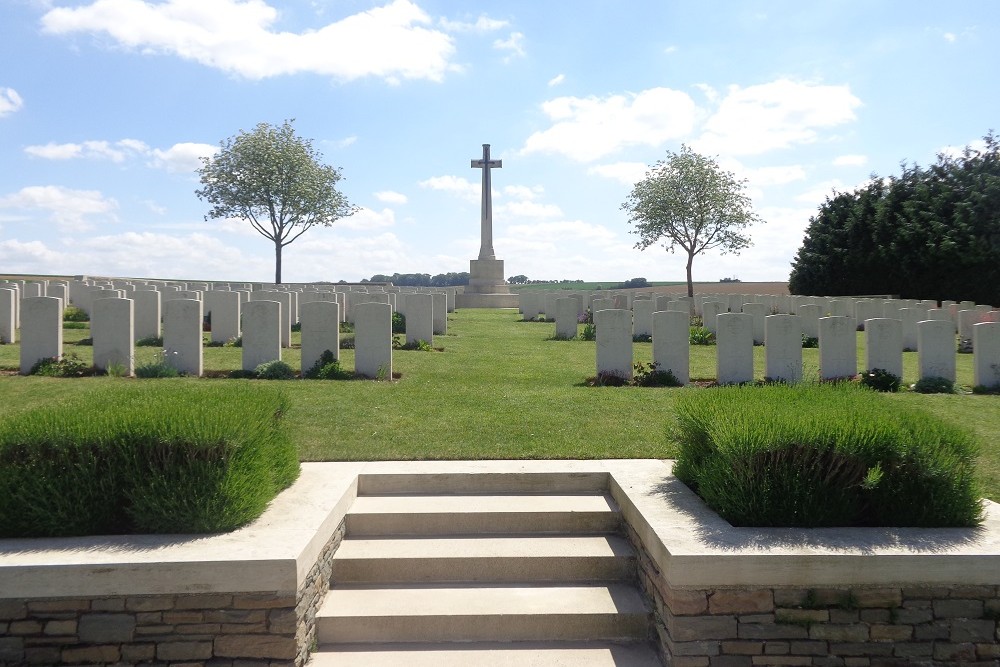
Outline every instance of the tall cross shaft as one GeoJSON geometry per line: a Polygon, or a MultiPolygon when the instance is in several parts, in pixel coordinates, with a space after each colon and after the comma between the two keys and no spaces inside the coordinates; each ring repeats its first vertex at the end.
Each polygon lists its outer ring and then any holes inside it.
{"type": "Polygon", "coordinates": [[[471,160],[471,168],[482,168],[481,234],[481,247],[478,259],[495,259],[495,254],[492,243],[492,207],[491,184],[491,168],[502,168],[502,160],[490,160],[490,144],[483,144],[483,158],[479,160],[471,160]]]}

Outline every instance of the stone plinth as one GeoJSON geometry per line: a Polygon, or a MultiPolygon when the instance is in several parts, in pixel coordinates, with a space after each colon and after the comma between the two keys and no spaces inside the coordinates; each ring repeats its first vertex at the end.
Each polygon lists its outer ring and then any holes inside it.
{"type": "Polygon", "coordinates": [[[503,276],[504,268],[503,260],[491,259],[470,260],[470,283],[465,289],[464,293],[456,295],[456,308],[518,308],[518,295],[510,293],[503,276]]]}

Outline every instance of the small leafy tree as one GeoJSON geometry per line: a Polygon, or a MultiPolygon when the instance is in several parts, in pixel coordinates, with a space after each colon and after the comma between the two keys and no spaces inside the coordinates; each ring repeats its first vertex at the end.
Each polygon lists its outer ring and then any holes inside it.
{"type": "Polygon", "coordinates": [[[733,174],[722,170],[714,159],[701,155],[683,145],[679,153],[668,152],[667,157],[653,165],[643,180],[637,183],[621,208],[629,213],[634,233],[641,237],[635,247],[641,250],[660,242],[671,253],[679,246],[687,255],[686,270],[688,296],[693,296],[692,264],[695,256],[707,250],[718,249],[723,253],[737,253],[751,245],[751,239],[743,232],[747,227],[762,220],[753,212],[751,200],[745,191],[745,180],[737,180],[733,174]]]}
{"type": "Polygon", "coordinates": [[[279,127],[260,122],[251,132],[241,131],[235,136],[220,142],[221,150],[213,157],[203,158],[199,174],[202,188],[196,191],[197,196],[213,206],[204,219],[235,218],[247,220],[256,231],[273,242],[275,250],[275,283],[281,283],[281,254],[283,248],[317,225],[329,226],[339,219],[353,214],[357,210],[336,187],[342,176],[339,169],[321,163],[322,156],[312,146],[311,141],[296,136],[291,120],[287,120],[279,127]]]}

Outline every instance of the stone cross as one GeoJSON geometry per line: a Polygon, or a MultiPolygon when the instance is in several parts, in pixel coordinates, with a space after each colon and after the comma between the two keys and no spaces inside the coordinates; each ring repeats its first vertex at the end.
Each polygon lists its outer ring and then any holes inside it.
{"type": "Polygon", "coordinates": [[[491,179],[490,172],[492,168],[502,168],[502,160],[490,160],[490,144],[483,144],[483,158],[479,160],[471,160],[471,168],[482,168],[482,192],[481,215],[481,247],[479,255],[479,260],[490,259],[495,259],[495,254],[492,244],[492,212],[491,179]]]}

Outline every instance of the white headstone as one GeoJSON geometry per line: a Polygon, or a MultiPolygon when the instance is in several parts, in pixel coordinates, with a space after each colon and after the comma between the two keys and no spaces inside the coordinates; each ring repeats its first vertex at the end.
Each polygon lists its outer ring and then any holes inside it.
{"type": "Polygon", "coordinates": [[[377,379],[392,379],[392,357],[391,306],[387,303],[363,303],[356,306],[355,315],[355,370],[358,374],[377,379]]]}
{"type": "Polygon", "coordinates": [[[260,364],[281,359],[281,316],[282,304],[277,301],[270,301],[257,298],[248,302],[243,308],[242,367],[243,371],[252,371],[260,364]]]}
{"type": "Polygon", "coordinates": [[[281,347],[288,348],[291,344],[291,327],[292,321],[290,313],[292,302],[292,297],[291,293],[282,291],[273,290],[271,291],[255,291],[250,295],[251,301],[256,300],[278,301],[281,305],[281,321],[280,325],[281,341],[281,347]]]}
{"type": "Polygon", "coordinates": [[[799,382],[802,378],[802,344],[801,323],[798,315],[780,314],[765,317],[765,376],[773,380],[781,380],[789,382],[799,382]]]}
{"type": "Polygon", "coordinates": [[[121,367],[125,375],[134,375],[134,305],[132,299],[118,298],[96,299],[93,304],[93,314],[91,318],[91,332],[93,344],[93,363],[96,368],[107,371],[112,364],[121,367]]]}
{"type": "Polygon", "coordinates": [[[555,337],[559,339],[570,339],[576,337],[578,329],[577,302],[572,298],[561,298],[556,300],[556,316],[555,337]]]}
{"type": "Polygon", "coordinates": [[[61,358],[63,341],[62,317],[63,301],[54,297],[29,297],[21,300],[21,329],[20,374],[27,374],[39,360],[47,358],[61,358]]]}
{"type": "Polygon", "coordinates": [[[714,334],[717,332],[717,318],[719,314],[725,312],[726,304],[719,301],[705,301],[702,305],[702,310],[703,326],[714,334]]]}
{"type": "Polygon", "coordinates": [[[916,351],[918,348],[917,323],[925,318],[923,309],[909,307],[905,307],[898,310],[898,316],[901,321],[904,351],[916,351]]]}
{"type": "Polygon", "coordinates": [[[594,323],[596,327],[596,368],[598,377],[605,375],[613,375],[629,380],[633,377],[632,354],[632,312],[626,309],[604,309],[594,312],[594,323]]]}
{"type": "Polygon", "coordinates": [[[821,314],[821,307],[814,304],[805,304],[799,306],[797,310],[802,327],[802,334],[810,338],[818,338],[819,325],[819,321],[821,314]]]}
{"type": "Polygon", "coordinates": [[[653,310],[654,304],[651,299],[638,299],[633,302],[633,336],[652,336],[653,322],[653,310]]]}
{"type": "Polygon", "coordinates": [[[339,305],[334,301],[322,301],[318,300],[300,304],[301,330],[301,369],[303,374],[310,370],[320,359],[324,351],[329,350],[338,361],[340,357],[339,350],[339,305]]]}
{"type": "Polygon", "coordinates": [[[7,344],[11,344],[16,342],[16,316],[15,305],[17,301],[17,292],[12,289],[0,288],[0,343],[7,344]]]}
{"type": "Polygon", "coordinates": [[[164,362],[181,373],[196,376],[201,376],[203,368],[202,327],[203,323],[203,305],[201,301],[193,299],[172,299],[163,304],[163,341],[165,353],[164,362]]]}
{"type": "Polygon", "coordinates": [[[832,379],[852,377],[857,374],[857,337],[854,317],[840,316],[818,318],[818,332],[820,367],[819,372],[820,379],[832,379]]]}
{"type": "Polygon", "coordinates": [[[605,298],[597,298],[599,299],[594,299],[592,307],[593,313],[595,313],[600,310],[614,309],[614,303],[613,299],[605,298]]]}
{"type": "Polygon", "coordinates": [[[408,294],[406,298],[406,340],[407,344],[415,344],[421,340],[433,345],[433,327],[434,311],[433,294],[408,294]]]}
{"type": "Polygon", "coordinates": [[[973,325],[979,321],[980,313],[971,308],[969,309],[962,309],[957,312],[958,333],[961,340],[972,339],[973,325]]]}
{"type": "Polygon", "coordinates": [[[902,321],[895,318],[874,318],[865,321],[865,370],[882,369],[901,378],[903,374],[902,357],[903,348],[902,343],[902,321]]]}
{"type": "Polygon", "coordinates": [[[745,313],[724,313],[717,316],[717,383],[724,384],[749,382],[753,381],[753,316],[745,313]]]}
{"type": "Polygon", "coordinates": [[[936,377],[948,379],[954,382],[956,378],[956,345],[954,328],[949,318],[948,320],[925,320],[917,323],[917,342],[919,373],[919,379],[936,377]]]}
{"type": "Polygon", "coordinates": [[[159,338],[161,334],[161,294],[155,290],[139,290],[132,295],[134,314],[134,334],[137,341],[146,338],[159,338]]]}
{"type": "Polygon", "coordinates": [[[448,325],[447,294],[440,292],[436,292],[431,295],[433,302],[433,333],[439,335],[447,335],[448,325]]]}
{"type": "MultiPolygon", "coordinates": [[[[767,316],[768,310],[766,305],[762,303],[743,303],[743,312],[751,316],[753,324],[753,341],[755,345],[760,345],[765,343],[765,319],[767,316]]],[[[801,346],[801,338],[800,340],[800,348],[801,346]]]]}
{"type": "Polygon", "coordinates": [[[974,369],[974,385],[992,388],[1000,387],[1000,321],[976,323],[973,327],[974,369]]]}
{"type": "Polygon", "coordinates": [[[528,321],[537,320],[541,312],[541,300],[539,294],[534,291],[522,291],[519,296],[519,306],[522,311],[522,316],[523,320],[528,321]]]}
{"type": "Polygon", "coordinates": [[[660,311],[652,313],[653,362],[657,364],[658,370],[669,371],[683,384],[687,384],[690,379],[690,318],[686,313],[679,311],[660,311]]]}
{"type": "Polygon", "coordinates": [[[206,314],[211,313],[211,342],[224,343],[241,335],[240,326],[240,298],[238,292],[213,290],[204,292],[204,307],[206,314]]]}

